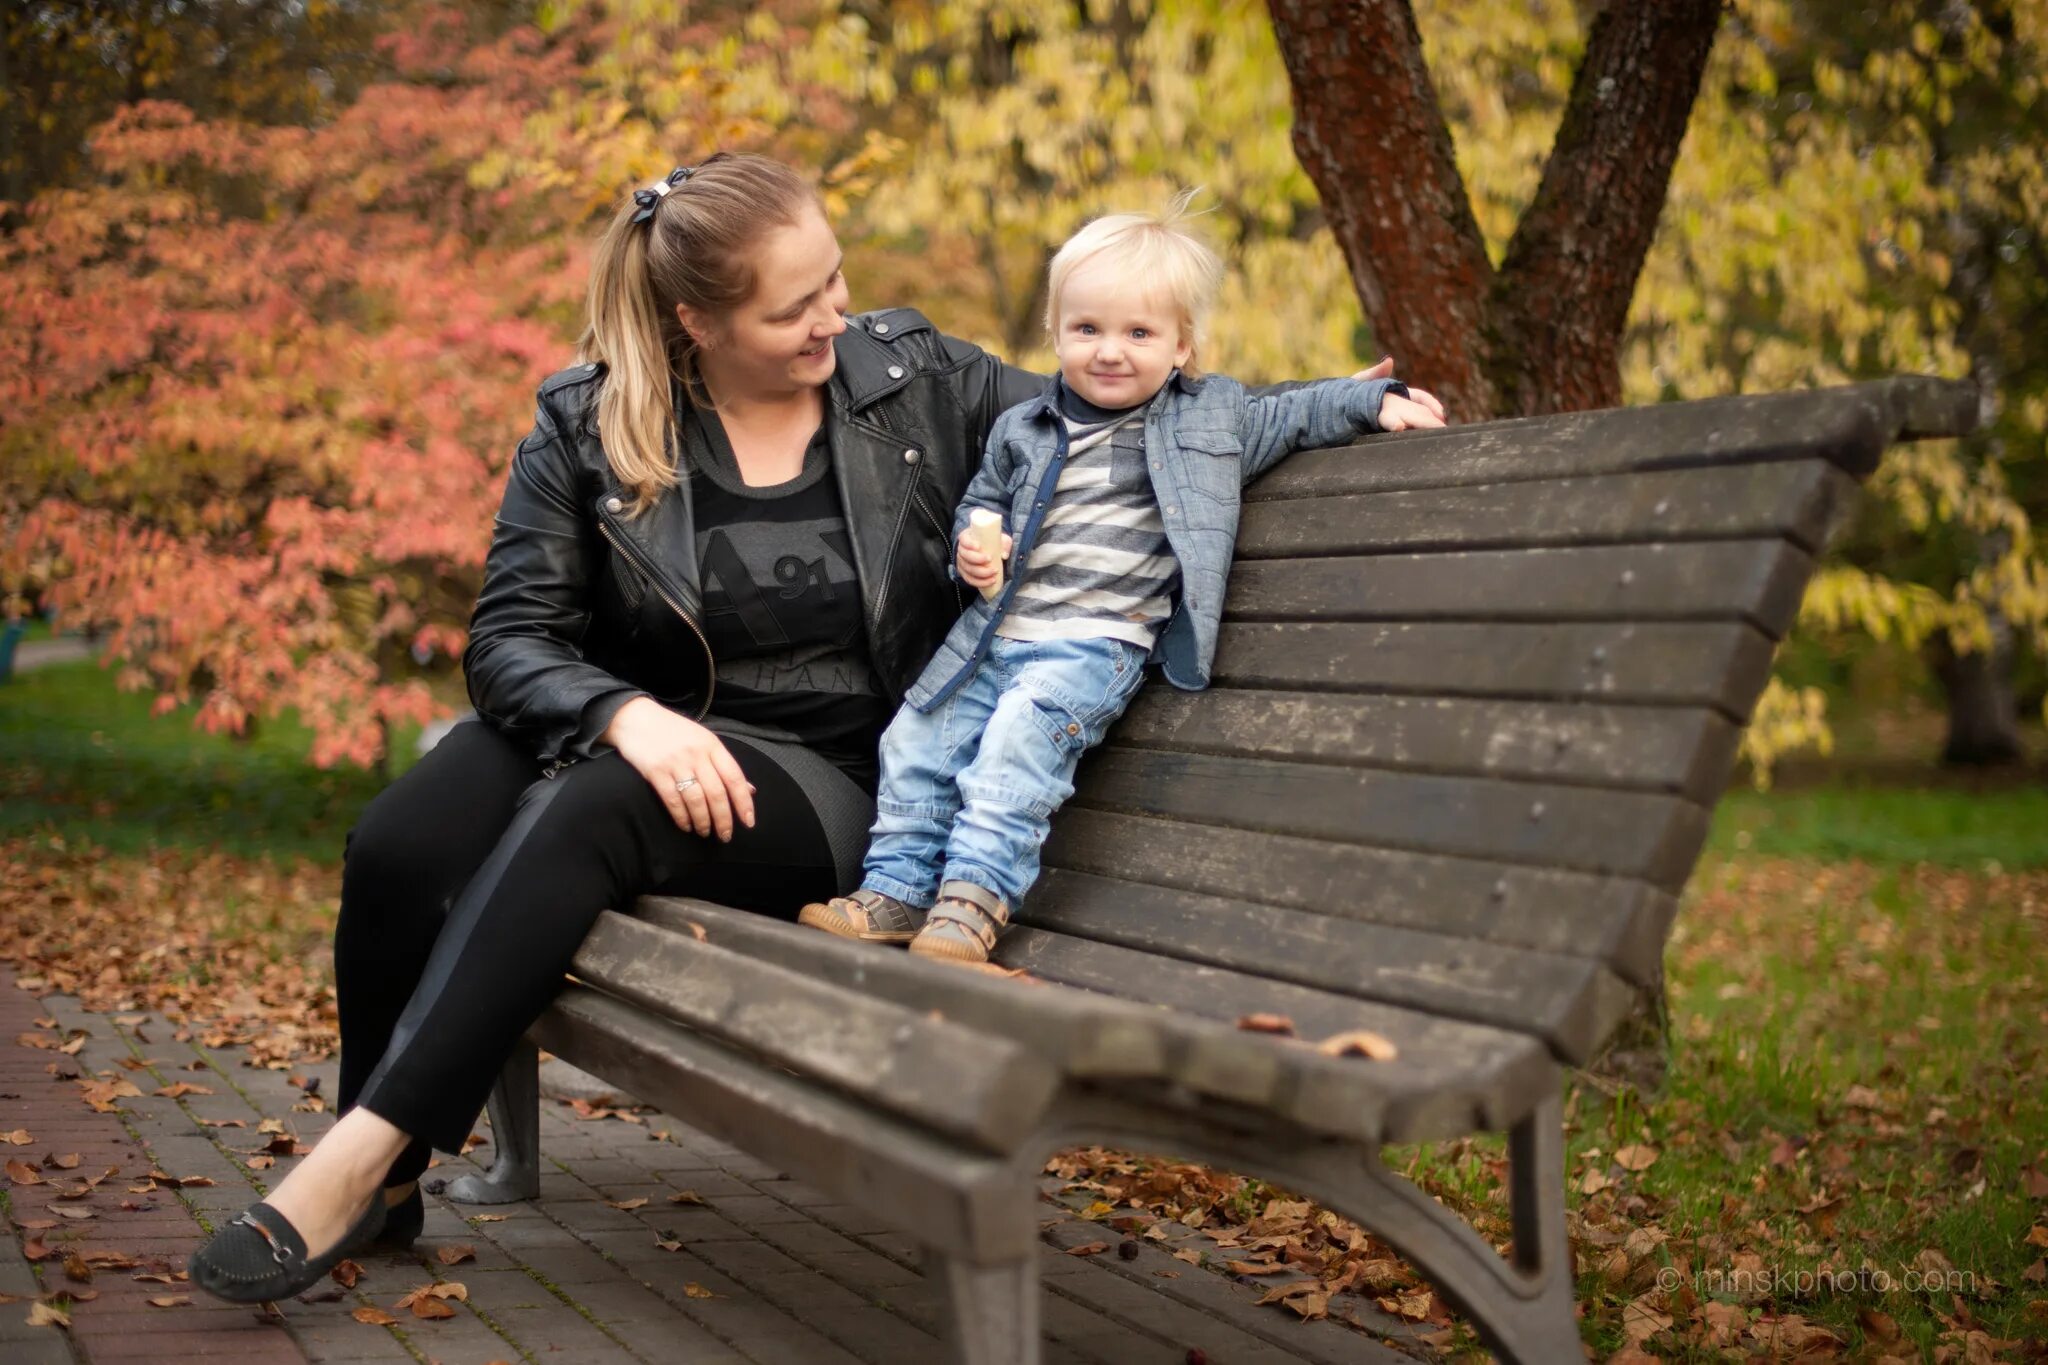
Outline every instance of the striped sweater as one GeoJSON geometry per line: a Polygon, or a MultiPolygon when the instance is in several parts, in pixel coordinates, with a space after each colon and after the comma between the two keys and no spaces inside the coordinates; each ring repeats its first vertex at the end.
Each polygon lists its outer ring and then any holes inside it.
{"type": "Polygon", "coordinates": [[[1170,614],[1179,583],[1179,566],[1170,549],[1145,461],[1143,406],[1116,413],[1098,409],[1069,395],[1067,401],[1082,413],[1062,412],[1069,438],[1068,455],[1017,589],[997,633],[1015,640],[1117,638],[1149,650],[1170,614]]]}

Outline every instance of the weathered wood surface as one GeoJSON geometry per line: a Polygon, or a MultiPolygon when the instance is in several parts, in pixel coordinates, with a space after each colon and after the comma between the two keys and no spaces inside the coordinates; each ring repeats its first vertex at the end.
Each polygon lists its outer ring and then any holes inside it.
{"type": "Polygon", "coordinates": [[[1478,1112],[1506,1113],[1532,1097],[1531,1071],[1549,1065],[1542,1048],[1530,1038],[1425,1012],[1373,1006],[1377,1029],[1401,1050],[1389,1063],[1323,1056],[1298,1043],[1236,1028],[1237,1019],[1161,1009],[1142,993],[1069,989],[1043,977],[1019,982],[838,940],[743,912],[681,898],[644,898],[636,913],[658,932],[704,941],[886,1000],[911,1003],[952,1023],[1013,1041],[1052,1060],[1077,1083],[1110,1085],[1121,1092],[1136,1083],[1156,1082],[1161,1104],[1177,1093],[1192,1105],[1220,1101],[1252,1107],[1329,1136],[1399,1141],[1453,1135],[1478,1112]]]}
{"type": "Polygon", "coordinates": [[[1441,697],[1290,692],[1227,688],[1192,694],[1166,685],[1143,690],[1110,737],[1118,745],[1249,758],[1253,757],[1671,792],[1706,806],[1717,798],[1733,766],[1740,731],[1725,715],[1701,708],[1636,706],[1441,697]]]}
{"type": "Polygon", "coordinates": [[[1018,914],[1018,922],[1072,938],[1133,949],[1149,955],[1228,968],[1245,979],[1247,999],[1258,990],[1252,979],[1309,986],[1332,993],[1505,1028],[1540,1036],[1565,1060],[1583,1060],[1632,992],[1600,960],[1457,938],[1415,929],[1380,926],[1369,930],[1321,915],[1143,885],[1066,874],[1050,879],[1043,898],[1034,892],[1018,914]]]}
{"type": "Polygon", "coordinates": [[[1809,555],[1778,539],[1717,542],[1252,561],[1239,561],[1231,577],[1224,616],[1236,621],[1370,621],[1415,620],[1571,621],[1580,620],[1669,621],[1742,620],[1775,639],[1782,637],[1795,618],[1813,564],[1809,555]]]}
{"type": "Polygon", "coordinates": [[[1827,464],[1811,462],[1667,471],[1544,482],[1449,486],[1418,490],[1321,496],[1296,501],[1246,503],[1241,516],[1237,555],[1239,561],[1338,555],[1365,556],[1415,552],[1783,538],[1812,553],[1824,546],[1838,515],[1856,491],[1854,482],[1827,464]]]}
{"type": "Polygon", "coordinates": [[[1265,689],[1490,697],[1709,706],[1736,720],[1744,720],[1768,677],[1773,641],[1751,626],[1739,624],[1526,623],[1223,623],[1213,671],[1214,685],[1265,689]]]}
{"type": "Polygon", "coordinates": [[[1674,892],[1682,886],[1707,830],[1707,812],[1682,798],[1661,794],[1273,761],[1109,746],[1091,753],[1077,776],[1076,800],[1091,807],[1281,835],[1638,877],[1674,892]]]}
{"type": "Polygon", "coordinates": [[[1630,980],[1646,986],[1658,979],[1664,933],[1676,905],[1673,897],[1636,880],[1219,828],[1069,806],[1045,848],[1046,877],[1027,899],[1028,908],[1044,897],[1064,901],[1100,896],[1114,904],[1121,881],[1305,912],[1328,920],[1327,935],[1370,943],[1382,927],[1413,929],[1447,937],[1602,960],[1630,980]]]}
{"type": "MultiPolygon", "coordinates": [[[[1027,925],[1013,929],[999,942],[996,961],[1050,981],[1151,1003],[1176,1012],[1230,1024],[1252,1014],[1277,1014],[1291,1019],[1300,1038],[1315,1041],[1360,1028],[1383,1035],[1404,1049],[1400,1058],[1384,1066],[1425,1065],[1431,1059],[1412,1051],[1423,1038],[1433,1056],[1446,1060],[1430,1065],[1436,1076],[1416,1102],[1425,1106],[1433,1123],[1452,1113],[1499,1115],[1533,1099],[1555,1066],[1547,1050],[1532,1037],[1387,1004],[1050,932],[1027,925]]],[[[1297,1049],[1259,1051],[1257,1034],[1243,1033],[1231,1038],[1218,1033],[1207,1052],[1220,1072],[1257,1053],[1259,1070],[1301,1061],[1297,1049]]],[[[1417,1120],[1389,1112],[1387,1123],[1395,1132],[1417,1120]]]]}
{"type": "Polygon", "coordinates": [[[1742,463],[1824,459],[1859,480],[1873,471],[1887,441],[1962,434],[1976,425],[1978,397],[1969,385],[1912,375],[1833,389],[1718,398],[1685,403],[1564,414],[1373,438],[1362,446],[1303,452],[1287,460],[1247,490],[1248,502],[1295,499],[1333,493],[1487,484],[1742,463]]]}
{"type": "Polygon", "coordinates": [[[979,1153],[730,1049],[632,1004],[572,984],[540,1018],[530,1034],[540,1046],[616,1083],[643,1101],[688,1118],[692,1125],[802,1175],[806,1183],[862,1208],[887,1210],[906,1232],[948,1253],[984,1260],[1014,1255],[1037,1244],[1035,1206],[1017,1199],[1016,1172],[1005,1159],[979,1153]]]}
{"type": "Polygon", "coordinates": [[[918,1122],[992,1151],[1000,1151],[1040,1118],[1061,1077],[1045,1059],[1007,1038],[980,1033],[918,1009],[856,991],[611,912],[603,913],[573,961],[575,975],[618,996],[918,1122]]]}

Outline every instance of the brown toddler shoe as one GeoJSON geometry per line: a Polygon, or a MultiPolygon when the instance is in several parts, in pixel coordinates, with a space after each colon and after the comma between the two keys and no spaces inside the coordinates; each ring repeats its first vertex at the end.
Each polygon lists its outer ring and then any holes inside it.
{"type": "Polygon", "coordinates": [[[912,953],[930,958],[969,963],[986,962],[1009,917],[1009,908],[995,893],[969,882],[954,880],[942,884],[937,902],[909,946],[912,953]]]}
{"type": "Polygon", "coordinates": [[[798,917],[799,923],[838,936],[868,942],[899,944],[912,942],[925,921],[926,912],[879,892],[863,888],[849,895],[803,906],[798,917]]]}

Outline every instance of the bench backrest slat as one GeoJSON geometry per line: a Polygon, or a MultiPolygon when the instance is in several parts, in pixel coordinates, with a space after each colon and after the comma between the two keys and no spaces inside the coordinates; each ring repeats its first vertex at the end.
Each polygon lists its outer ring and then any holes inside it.
{"type": "Polygon", "coordinates": [[[1225,687],[1710,706],[1732,719],[1745,719],[1768,676],[1774,641],[1743,623],[1495,623],[1461,622],[1375,623],[1226,623],[1221,628],[1212,682],[1225,687]]]}
{"type": "Polygon", "coordinates": [[[1743,620],[1777,639],[1791,626],[1813,566],[1811,556],[1782,540],[1742,540],[1666,544],[1239,561],[1231,575],[1226,603],[1229,619],[1240,621],[1376,621],[1438,619],[1556,622],[1582,620],[1682,621],[1743,620]]]}
{"type": "Polygon", "coordinates": [[[1640,878],[1670,892],[1682,887],[1705,833],[1708,815],[1699,805],[1669,795],[1390,771],[1369,768],[1265,761],[1111,746],[1092,755],[1074,798],[1088,806],[1236,829],[1640,878]]]}
{"type": "Polygon", "coordinates": [[[1730,719],[1710,709],[1454,698],[1288,692],[1222,688],[1198,694],[1152,685],[1137,698],[1115,731],[1118,744],[1238,757],[1351,763],[1398,770],[1469,774],[1672,792],[1705,805],[1716,799],[1727,777],[1741,733],[1730,719]]]}
{"type": "MultiPolygon", "coordinates": [[[[1083,893],[1066,880],[1070,873],[1086,874],[1080,886],[1115,897],[1126,882],[1138,882],[1182,892],[1281,907],[1322,916],[1337,923],[1332,932],[1370,941],[1384,926],[1414,929],[1487,943],[1605,960],[1627,979],[1646,984],[1657,978],[1664,933],[1675,907],[1674,897],[1636,880],[1184,823],[1069,806],[1056,823],[1046,850],[1045,894],[1071,898],[1083,893]]],[[[1035,890],[1019,914],[1027,920],[1035,913],[1040,892],[1035,890]]]]}
{"type": "MultiPolygon", "coordinates": [[[[1675,542],[1780,536],[1811,552],[1825,546],[1834,517],[1855,489],[1854,482],[1823,461],[1799,462],[1360,494],[1248,503],[1241,516],[1237,557],[1246,561],[1302,556],[1367,555],[1434,550],[1675,542]]],[[[1354,459],[1371,460],[1370,452],[1353,451],[1354,459]]]]}

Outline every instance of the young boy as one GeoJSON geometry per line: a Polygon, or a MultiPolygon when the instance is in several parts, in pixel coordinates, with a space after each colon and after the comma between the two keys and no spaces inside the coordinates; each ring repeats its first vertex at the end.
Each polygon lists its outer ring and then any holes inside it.
{"type": "Polygon", "coordinates": [[[1061,371],[1044,394],[999,416],[954,524],[957,577],[984,593],[953,629],[882,739],[878,813],[859,891],[802,908],[800,922],[849,938],[908,944],[921,956],[982,962],[1035,877],[1050,816],[1070,794],[1077,761],[1124,711],[1151,660],[1180,688],[1207,686],[1238,519],[1241,486],[1297,449],[1339,444],[1361,433],[1443,424],[1436,400],[1388,379],[1323,381],[1254,397],[1232,379],[1197,374],[1197,339],[1222,279],[1219,258],[1180,224],[1183,199],[1165,216],[1122,214],[1092,221],[1059,250],[1050,267],[1048,321],[1061,371]],[[966,532],[977,509],[1001,516],[1007,578],[966,532]]]}

